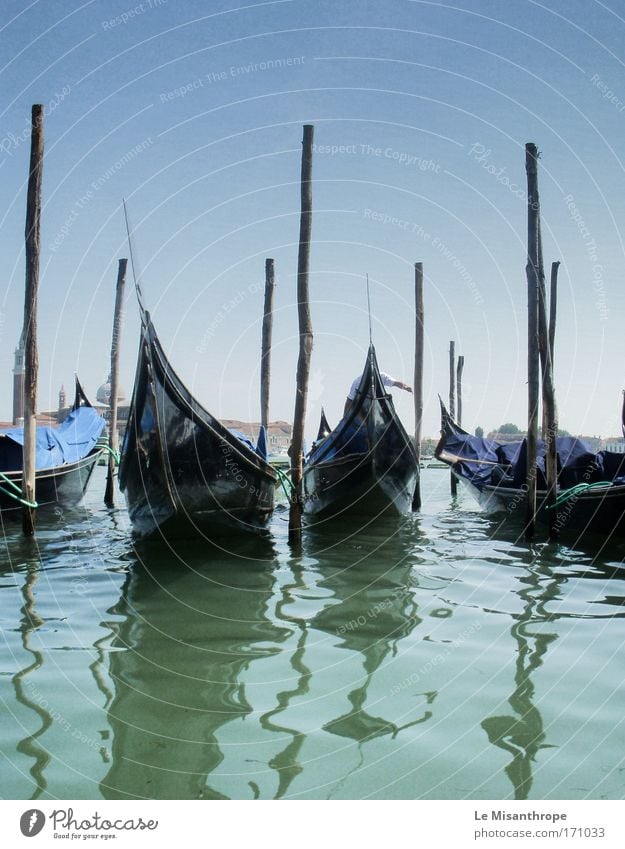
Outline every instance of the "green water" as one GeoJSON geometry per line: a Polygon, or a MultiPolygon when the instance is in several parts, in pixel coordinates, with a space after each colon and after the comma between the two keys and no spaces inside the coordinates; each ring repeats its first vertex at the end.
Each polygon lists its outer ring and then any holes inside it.
{"type": "Polygon", "coordinates": [[[0,587],[0,612],[3,646],[0,664],[0,796],[20,799],[230,798],[623,799],[625,784],[625,621],[625,545],[605,551],[539,544],[531,550],[480,512],[468,494],[450,499],[448,473],[437,469],[423,471],[424,510],[417,516],[360,526],[345,524],[304,540],[304,556],[293,559],[286,544],[286,513],[275,513],[271,542],[226,551],[188,544],[134,548],[123,508],[110,513],[100,505],[105,469],[98,469],[84,511],[66,514],[41,527],[35,544],[25,543],[15,531],[5,528],[0,587]]]}

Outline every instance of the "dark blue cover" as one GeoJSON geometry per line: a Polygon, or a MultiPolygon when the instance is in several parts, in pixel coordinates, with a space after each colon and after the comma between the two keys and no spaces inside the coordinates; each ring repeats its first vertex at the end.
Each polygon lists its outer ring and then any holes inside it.
{"type": "Polygon", "coordinates": [[[260,427],[258,441],[256,447],[254,444],[244,433],[234,428],[228,428],[229,432],[245,445],[257,454],[261,458],[266,461],[268,456],[266,428],[260,427]]]}
{"type": "Polygon", "coordinates": [[[315,459],[316,448],[323,446],[324,451],[323,456],[324,462],[347,456],[358,454],[366,455],[370,449],[366,421],[356,415],[350,423],[341,427],[342,421],[329,436],[313,444],[310,455],[306,458],[308,463],[315,459]]]}
{"type": "Polygon", "coordinates": [[[470,481],[478,488],[491,483],[491,475],[499,460],[497,454],[498,444],[494,441],[469,435],[461,432],[455,432],[447,437],[445,444],[445,451],[462,458],[460,472],[464,478],[470,481]],[[482,462],[471,462],[473,460],[482,462]]]}
{"type": "MultiPolygon", "coordinates": [[[[456,465],[460,474],[479,488],[488,485],[506,484],[513,487],[520,487],[527,482],[527,440],[511,443],[500,443],[472,436],[455,430],[445,439],[445,451],[462,458],[456,465]],[[477,459],[482,462],[470,462],[477,459]]],[[[558,483],[563,490],[581,483],[591,483],[602,480],[612,480],[620,474],[625,474],[625,459],[619,454],[620,462],[608,452],[593,453],[586,443],[576,437],[559,437],[557,443],[558,483]]],[[[537,441],[537,485],[540,490],[546,488],[545,471],[545,444],[542,439],[537,441]]]]}
{"type": "Polygon", "coordinates": [[[258,437],[257,444],[255,451],[263,460],[267,461],[268,456],[267,439],[267,431],[265,427],[261,426],[258,437]]]}
{"type": "MultiPolygon", "coordinates": [[[[71,411],[58,428],[39,425],[36,429],[36,471],[45,470],[73,463],[87,456],[94,448],[105,427],[105,421],[93,407],[82,406],[71,411]]],[[[19,471],[22,467],[22,448],[24,440],[24,428],[11,428],[0,432],[0,472],[19,471]]]]}

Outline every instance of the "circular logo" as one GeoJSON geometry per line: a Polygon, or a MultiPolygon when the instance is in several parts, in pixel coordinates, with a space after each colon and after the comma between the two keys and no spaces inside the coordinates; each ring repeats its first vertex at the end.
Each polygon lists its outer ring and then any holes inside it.
{"type": "Polygon", "coordinates": [[[35,809],[30,809],[23,813],[20,819],[20,828],[23,835],[27,837],[32,837],[40,833],[45,823],[45,815],[41,810],[35,809]]]}

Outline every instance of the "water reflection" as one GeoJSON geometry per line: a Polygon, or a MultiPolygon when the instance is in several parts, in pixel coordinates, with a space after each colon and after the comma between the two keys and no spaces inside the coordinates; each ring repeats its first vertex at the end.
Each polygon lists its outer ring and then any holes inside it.
{"type": "Polygon", "coordinates": [[[158,548],[132,565],[120,599],[110,612],[123,618],[121,624],[110,623],[115,632],[110,659],[110,676],[114,682],[115,694],[108,708],[108,718],[114,734],[111,765],[100,786],[105,798],[144,798],[169,799],[221,798],[206,779],[225,757],[215,737],[222,726],[253,711],[240,676],[254,660],[277,652],[286,632],[267,619],[267,607],[274,591],[275,578],[269,561],[257,561],[220,552],[215,563],[215,553],[177,552],[177,558],[158,548]]]}
{"type": "Polygon", "coordinates": [[[555,617],[546,610],[546,604],[559,597],[559,587],[563,578],[554,575],[548,566],[532,565],[519,582],[524,586],[517,592],[524,605],[521,614],[514,616],[511,634],[516,645],[515,688],[508,701],[514,714],[487,718],[481,724],[490,742],[509,753],[512,757],[505,771],[513,786],[515,799],[528,799],[533,781],[532,767],[539,749],[548,747],[541,714],[534,703],[535,691],[532,674],[542,665],[549,646],[559,637],[555,628],[555,617]],[[549,622],[554,623],[552,631],[543,626],[549,622]]]}
{"type": "MultiPolygon", "coordinates": [[[[345,527],[343,543],[325,537],[323,544],[333,549],[332,566],[320,566],[321,584],[332,591],[332,601],[311,620],[311,627],[340,638],[340,648],[361,654],[364,675],[347,695],[349,706],[345,713],[325,723],[323,729],[332,734],[352,739],[360,745],[374,738],[387,735],[394,739],[402,730],[424,722],[432,716],[429,706],[401,725],[382,715],[374,715],[367,706],[372,682],[388,657],[396,655],[399,642],[409,637],[422,621],[418,614],[413,571],[419,562],[419,550],[424,541],[416,521],[390,518],[386,521],[379,519],[368,534],[360,536],[345,527]]],[[[426,706],[432,705],[436,693],[424,694],[426,706]]],[[[375,703],[376,714],[384,708],[387,700],[375,703]]]]}
{"type": "Polygon", "coordinates": [[[31,646],[31,637],[44,624],[44,620],[37,614],[35,603],[35,589],[38,579],[40,566],[38,560],[25,563],[25,579],[21,591],[23,602],[20,612],[21,617],[19,627],[23,649],[31,656],[32,661],[16,673],[12,678],[16,699],[19,703],[33,712],[40,720],[39,728],[18,742],[16,748],[19,753],[34,761],[29,771],[36,787],[30,799],[39,799],[47,787],[45,770],[51,759],[46,749],[42,747],[38,741],[52,725],[53,719],[46,700],[42,698],[32,678],[33,674],[43,666],[44,660],[43,653],[31,646]]]}
{"type": "MultiPolygon", "coordinates": [[[[159,545],[130,549],[129,536],[102,511],[86,522],[39,528],[38,550],[6,534],[6,561],[21,564],[4,572],[5,678],[4,785],[37,798],[101,792],[106,798],[256,798],[400,796],[462,797],[479,794],[485,786],[498,798],[603,792],[609,769],[618,776],[618,729],[622,677],[619,650],[625,613],[622,551],[615,547],[598,557],[587,549],[538,545],[531,553],[510,529],[499,529],[480,513],[432,509],[412,519],[345,524],[304,533],[303,557],[292,557],[286,544],[286,523],[277,516],[273,528],[275,549],[254,543],[235,552],[159,545]],[[63,674],[76,690],[57,685],[63,674]],[[111,738],[111,751],[94,747],[111,738]],[[549,689],[546,673],[561,686],[549,689]],[[558,741],[547,758],[541,750],[558,741]]],[[[605,793],[618,795],[617,776],[605,793]]]]}
{"type": "Polygon", "coordinates": [[[307,695],[309,691],[311,671],[304,661],[307,640],[309,631],[308,624],[304,618],[289,614],[287,609],[295,602],[297,593],[307,589],[303,571],[297,560],[291,563],[293,579],[281,588],[281,597],[276,606],[275,614],[279,620],[291,625],[297,636],[297,644],[290,657],[290,665],[294,673],[296,683],[293,688],[281,691],[276,694],[277,706],[260,716],[260,724],[266,731],[287,735],[287,745],[272,758],[268,762],[269,767],[278,773],[278,787],[274,799],[284,798],[292,783],[303,770],[303,766],[299,760],[299,754],[305,739],[305,734],[293,728],[280,724],[275,721],[280,714],[288,710],[292,702],[307,695]]]}
{"type": "Polygon", "coordinates": [[[384,699],[373,708],[368,703],[370,689],[378,671],[420,623],[411,575],[420,540],[419,529],[395,523],[356,541],[349,534],[312,540],[311,551],[332,547],[331,567],[315,556],[278,563],[223,553],[153,551],[132,563],[119,602],[110,609],[111,621],[105,624],[115,633],[109,653],[109,675],[115,691],[106,708],[113,736],[111,765],[100,786],[105,798],[226,798],[218,788],[237,786],[241,797],[243,774],[234,785],[230,776],[243,752],[237,749],[257,742],[257,757],[259,781],[246,781],[254,797],[282,798],[292,794],[305,766],[300,755],[308,734],[298,721],[309,716],[306,702],[314,676],[323,690],[324,668],[318,666],[315,654],[308,660],[310,633],[316,630],[340,638],[335,645],[361,657],[363,671],[347,694],[347,711],[320,723],[324,732],[357,741],[359,750],[367,741],[379,736],[397,737],[404,729],[429,719],[435,694],[427,694],[414,713],[398,722],[386,716],[384,699]],[[269,674],[288,682],[272,691],[270,682],[254,684],[263,671],[250,672],[251,664],[282,654],[289,670],[285,677],[279,666],[268,665],[269,674]],[[268,785],[265,778],[273,772],[278,784],[268,785]],[[245,724],[227,731],[225,726],[248,719],[245,724]],[[255,702],[266,703],[268,697],[271,705],[256,711],[255,702]],[[274,751],[262,756],[265,745],[274,751]]]}

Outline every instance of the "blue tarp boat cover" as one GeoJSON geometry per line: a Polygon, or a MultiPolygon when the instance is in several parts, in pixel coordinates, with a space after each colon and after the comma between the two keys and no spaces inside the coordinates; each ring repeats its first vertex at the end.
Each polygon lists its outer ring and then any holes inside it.
{"type": "MultiPolygon", "coordinates": [[[[41,425],[36,428],[36,471],[51,469],[76,462],[89,454],[93,449],[105,426],[105,422],[101,415],[92,407],[83,406],[71,411],[64,421],[56,428],[41,425]]],[[[24,440],[24,428],[12,428],[0,431],[0,472],[20,471],[22,467],[22,448],[24,440]]]]}
{"type": "MultiPolygon", "coordinates": [[[[521,487],[526,482],[526,441],[504,444],[480,438],[461,432],[456,432],[447,436],[444,450],[459,458],[463,477],[471,481],[478,489],[488,485],[508,485],[514,487],[521,487]]],[[[604,451],[595,454],[586,443],[576,437],[558,437],[557,442],[558,483],[563,490],[579,483],[591,483],[605,481],[615,481],[625,474],[625,457],[604,451]]],[[[537,484],[539,489],[545,488],[545,443],[541,440],[537,441],[537,484]]]]}
{"type": "Polygon", "coordinates": [[[366,455],[370,449],[369,440],[366,421],[358,416],[342,428],[341,423],[326,437],[315,442],[307,459],[307,463],[314,459],[317,448],[323,447],[323,462],[357,454],[366,455]]]}
{"type": "Polygon", "coordinates": [[[247,436],[240,431],[234,428],[229,428],[229,432],[264,460],[266,461],[268,456],[267,445],[267,437],[265,428],[261,426],[259,433],[258,442],[256,446],[253,443],[247,436]]]}

